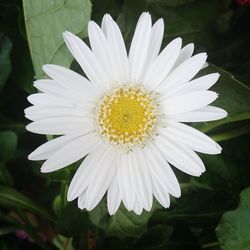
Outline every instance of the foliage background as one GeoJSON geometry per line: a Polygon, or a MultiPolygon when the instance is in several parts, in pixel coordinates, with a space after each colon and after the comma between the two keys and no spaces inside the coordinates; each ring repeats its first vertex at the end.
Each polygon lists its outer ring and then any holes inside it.
{"type": "Polygon", "coordinates": [[[111,249],[198,250],[202,249],[215,250],[250,250],[250,158],[249,154],[250,108],[250,97],[249,93],[250,81],[250,7],[241,3],[249,1],[215,0],[91,0],[22,0],[0,0],[0,184],[0,249],[111,249]],[[196,52],[207,51],[210,65],[200,73],[219,71],[221,76],[215,88],[220,97],[216,104],[229,112],[229,117],[221,121],[198,124],[194,125],[207,133],[223,146],[223,154],[216,156],[201,155],[208,170],[199,178],[193,178],[175,171],[182,186],[182,198],[173,200],[170,209],[165,210],[155,203],[151,213],[145,212],[139,217],[121,207],[113,217],[108,216],[105,199],[93,212],[80,211],[74,202],[67,203],[66,198],[67,187],[78,164],[66,168],[51,174],[40,174],[39,169],[41,162],[31,162],[27,160],[27,155],[47,139],[42,136],[25,132],[25,126],[28,122],[23,116],[23,109],[29,105],[25,97],[35,91],[32,85],[33,79],[44,77],[41,66],[47,63],[54,63],[80,70],[63,44],[62,31],[68,30],[77,34],[86,41],[86,25],[90,18],[100,23],[102,16],[109,12],[119,23],[128,46],[139,14],[145,10],[150,11],[154,20],[163,16],[166,27],[164,45],[177,36],[182,36],[184,43],[195,42],[196,52]]]}

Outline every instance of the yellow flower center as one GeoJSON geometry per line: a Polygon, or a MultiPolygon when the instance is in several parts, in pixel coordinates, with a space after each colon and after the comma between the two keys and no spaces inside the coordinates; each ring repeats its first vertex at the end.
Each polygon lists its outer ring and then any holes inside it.
{"type": "Polygon", "coordinates": [[[154,101],[150,93],[149,93],[143,89],[136,87],[122,87],[117,89],[111,93],[106,94],[102,100],[99,105],[98,116],[98,124],[99,132],[111,143],[116,144],[120,144],[133,145],[139,143],[143,143],[144,140],[153,133],[155,126],[157,115],[156,116],[157,109],[157,105],[154,101]]]}

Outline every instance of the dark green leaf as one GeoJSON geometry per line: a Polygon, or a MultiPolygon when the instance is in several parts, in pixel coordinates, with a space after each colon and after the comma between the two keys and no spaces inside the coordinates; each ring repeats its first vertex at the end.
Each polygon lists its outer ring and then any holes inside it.
{"type": "Polygon", "coordinates": [[[41,215],[48,219],[53,220],[52,216],[43,208],[31,199],[19,192],[12,188],[8,188],[6,187],[0,186],[0,202],[1,206],[7,207],[13,209],[23,209],[27,210],[32,211],[41,215]]]}
{"type": "Polygon", "coordinates": [[[0,161],[4,161],[3,162],[7,161],[12,158],[14,153],[16,149],[17,143],[17,136],[14,132],[10,131],[3,131],[5,132],[0,132],[0,149],[1,147],[0,154],[0,161]]]}
{"type": "Polygon", "coordinates": [[[1,91],[5,84],[9,76],[11,71],[11,67],[10,54],[12,48],[12,44],[9,38],[4,35],[1,32],[0,35],[0,91],[1,91]]]}
{"type": "Polygon", "coordinates": [[[69,67],[72,61],[72,57],[64,44],[63,40],[62,33],[67,30],[83,37],[86,35],[86,26],[90,18],[91,10],[91,4],[89,0],[77,0],[73,1],[67,0],[50,1],[52,0],[35,1],[23,0],[23,5],[27,36],[32,59],[37,79],[43,77],[42,69],[42,65],[51,63],[69,67]]]}
{"type": "Polygon", "coordinates": [[[80,234],[85,234],[85,235],[87,239],[87,233],[88,231],[92,226],[87,212],[83,211],[80,210],[75,204],[71,203],[70,203],[62,210],[60,215],[59,216],[57,227],[60,234],[61,234],[68,237],[76,236],[80,234]]]}
{"type": "Polygon", "coordinates": [[[250,229],[250,188],[246,188],[248,189],[243,190],[240,196],[240,203],[237,209],[233,211],[226,212],[222,217],[220,223],[216,229],[216,232],[221,246],[223,250],[234,250],[238,249],[243,250],[250,250],[250,233],[249,235],[250,229]]]}
{"type": "Polygon", "coordinates": [[[229,73],[213,65],[207,68],[202,73],[219,72],[221,75],[218,81],[213,88],[220,95],[218,99],[212,105],[220,107],[224,109],[228,112],[228,117],[217,121],[201,123],[195,126],[205,132],[209,132],[217,138],[221,140],[234,137],[239,135],[243,133],[247,133],[249,130],[249,123],[239,124],[235,124],[235,126],[228,127],[225,134],[225,127],[221,127],[221,133],[220,133],[214,129],[222,125],[233,123],[250,119],[250,99],[249,97],[250,93],[250,89],[246,86],[237,80],[229,73]]]}
{"type": "Polygon", "coordinates": [[[133,212],[129,212],[122,204],[115,215],[110,216],[107,211],[106,200],[104,199],[101,204],[98,205],[94,210],[90,212],[90,218],[93,223],[98,227],[102,228],[105,232],[107,236],[130,237],[140,237],[147,229],[147,224],[150,218],[155,211],[158,207],[158,205],[154,204],[150,212],[143,211],[143,213],[139,216],[133,212]]]}
{"type": "Polygon", "coordinates": [[[158,225],[152,227],[147,230],[141,237],[137,242],[136,244],[140,250],[141,249],[145,250],[148,249],[155,249],[158,247],[162,246],[170,237],[172,233],[173,229],[171,226],[158,224],[158,225]]]}
{"type": "Polygon", "coordinates": [[[6,185],[8,186],[13,184],[13,180],[12,177],[4,163],[0,162],[0,185],[6,185]]]}

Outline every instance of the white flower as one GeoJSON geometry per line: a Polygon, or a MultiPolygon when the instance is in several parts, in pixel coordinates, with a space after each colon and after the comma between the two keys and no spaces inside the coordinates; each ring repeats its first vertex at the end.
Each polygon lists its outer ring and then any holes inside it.
{"type": "Polygon", "coordinates": [[[114,214],[122,201],[128,210],[140,214],[144,209],[148,211],[152,208],[153,196],[166,208],[170,205],[169,194],[179,198],[181,193],[179,184],[170,164],[191,176],[200,176],[205,170],[204,164],[194,151],[209,154],[218,154],[222,151],[220,146],[204,134],[181,122],[197,122],[217,120],[225,117],[227,113],[220,108],[209,106],[218,96],[215,92],[207,90],[217,81],[219,74],[213,73],[194,79],[195,75],[203,68],[207,57],[206,52],[192,56],[195,45],[189,44],[181,49],[182,41],[179,37],[172,41],[159,53],[163,37],[164,25],[162,18],[153,25],[149,13],[143,13],[139,19],[128,54],[119,28],[108,13],[103,18],[101,28],[92,20],[88,25],[88,31],[91,49],[78,37],[68,31],[63,34],[66,45],[87,76],[85,77],[58,65],[44,65],[43,70],[52,78],[35,81],[34,85],[41,93],[33,94],[28,97],[29,102],[34,105],[25,110],[26,117],[32,121],[26,128],[33,133],[61,136],[45,143],[28,156],[30,160],[46,160],[40,170],[45,173],[58,170],[86,157],[82,162],[69,186],[68,201],[78,198],[78,206],[82,209],[92,210],[100,201],[107,191],[107,202],[109,213],[114,214]]]}

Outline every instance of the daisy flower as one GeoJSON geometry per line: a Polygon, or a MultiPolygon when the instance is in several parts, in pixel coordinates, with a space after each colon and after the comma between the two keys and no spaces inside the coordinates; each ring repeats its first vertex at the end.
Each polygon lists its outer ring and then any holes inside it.
{"type": "Polygon", "coordinates": [[[200,176],[205,170],[203,162],[196,153],[217,154],[221,153],[221,147],[209,137],[184,123],[218,120],[225,117],[227,113],[218,107],[208,106],[219,96],[215,92],[207,90],[220,78],[217,72],[193,79],[204,66],[207,58],[206,52],[192,56],[195,46],[191,43],[182,48],[182,38],[176,38],[160,51],[164,30],[164,23],[161,18],[153,24],[149,13],[143,13],[139,18],[128,54],[119,27],[109,14],[103,17],[101,27],[91,20],[88,25],[88,33],[90,48],[78,37],[67,31],[62,34],[67,47],[86,75],[85,77],[69,69],[56,65],[44,65],[43,70],[52,79],[43,79],[35,81],[34,85],[40,92],[29,96],[28,101],[33,105],[25,110],[25,116],[32,121],[26,128],[34,133],[58,136],[39,147],[29,155],[29,160],[46,160],[40,169],[44,173],[59,170],[85,157],[81,163],[70,184],[67,197],[68,202],[78,198],[78,207],[82,209],[93,210],[107,192],[107,206],[110,214],[114,214],[122,202],[128,210],[140,215],[144,209],[150,211],[154,196],[165,209],[170,205],[170,195],[178,198],[181,194],[179,183],[173,171],[172,166],[192,176],[200,176]]]}

